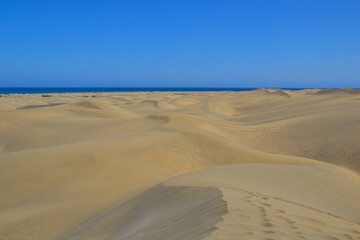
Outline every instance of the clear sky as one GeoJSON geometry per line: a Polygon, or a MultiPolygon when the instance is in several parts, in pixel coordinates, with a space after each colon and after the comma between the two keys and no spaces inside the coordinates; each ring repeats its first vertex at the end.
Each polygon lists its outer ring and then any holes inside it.
{"type": "Polygon", "coordinates": [[[114,0],[53,0],[0,0],[0,87],[16,86],[21,87],[70,86],[147,87],[305,87],[360,87],[360,0],[232,0],[130,0],[126,1],[114,0]]]}

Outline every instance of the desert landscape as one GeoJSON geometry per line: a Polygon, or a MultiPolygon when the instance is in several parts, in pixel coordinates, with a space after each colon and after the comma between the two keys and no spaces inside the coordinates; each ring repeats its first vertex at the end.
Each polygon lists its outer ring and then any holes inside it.
{"type": "Polygon", "coordinates": [[[0,239],[69,240],[161,240],[293,239],[360,239],[360,90],[348,89],[308,89],[302,90],[258,89],[253,91],[233,92],[144,92],[70,93],[0,95],[0,239]]]}

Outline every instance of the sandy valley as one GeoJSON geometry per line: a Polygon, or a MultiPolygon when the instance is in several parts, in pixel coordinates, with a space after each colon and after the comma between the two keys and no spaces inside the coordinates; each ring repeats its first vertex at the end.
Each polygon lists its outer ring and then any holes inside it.
{"type": "Polygon", "coordinates": [[[351,89],[329,90],[312,89],[296,91],[273,89],[260,89],[246,92],[136,92],[114,93],[76,93],[0,95],[0,239],[69,240],[113,240],[123,239],[130,240],[265,239],[360,239],[360,91],[351,89]]]}

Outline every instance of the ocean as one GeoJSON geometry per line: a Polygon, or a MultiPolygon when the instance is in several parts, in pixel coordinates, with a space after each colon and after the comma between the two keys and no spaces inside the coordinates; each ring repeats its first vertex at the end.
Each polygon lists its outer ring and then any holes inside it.
{"type": "MultiPolygon", "coordinates": [[[[193,92],[200,91],[250,91],[258,88],[226,88],[218,87],[220,88],[206,87],[197,87],[193,88],[181,87],[28,87],[24,88],[20,87],[0,87],[0,94],[23,94],[46,93],[68,93],[91,92],[141,92],[148,91],[146,92],[157,91],[182,92],[187,91],[195,91],[193,92]]],[[[300,90],[300,88],[285,88],[283,89],[296,90],[300,90]]]]}

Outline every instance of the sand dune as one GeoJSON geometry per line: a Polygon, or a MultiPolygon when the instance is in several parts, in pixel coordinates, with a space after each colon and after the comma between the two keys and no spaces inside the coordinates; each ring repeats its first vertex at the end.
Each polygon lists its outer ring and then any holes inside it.
{"type": "Polygon", "coordinates": [[[161,184],[143,193],[111,210],[105,214],[81,225],[78,229],[62,238],[65,239],[180,239],[202,239],[207,236],[216,228],[213,226],[222,220],[221,216],[227,213],[227,208],[226,203],[222,198],[222,193],[219,189],[210,187],[169,186],[165,186],[161,184]]]}
{"type": "Polygon", "coordinates": [[[336,91],[312,90],[293,91],[276,89],[260,89],[252,92],[207,92],[171,93],[167,92],[139,93],[83,93],[40,95],[5,95],[0,100],[0,239],[267,239],[360,239],[360,150],[360,97],[356,94],[340,94],[336,91]]]}
{"type": "Polygon", "coordinates": [[[328,165],[285,165],[263,164],[239,164],[215,167],[172,178],[116,207],[105,214],[83,224],[62,239],[195,239],[327,239],[356,239],[360,237],[358,229],[360,222],[360,209],[358,208],[360,192],[353,189],[360,189],[360,177],[351,172],[328,165]],[[338,177],[335,180],[328,177],[334,175],[338,177]]]}
{"type": "Polygon", "coordinates": [[[352,94],[360,94],[360,90],[358,89],[344,88],[340,88],[342,89],[326,89],[320,90],[315,94],[330,94],[335,93],[352,94]]]}
{"type": "Polygon", "coordinates": [[[216,167],[174,178],[165,182],[166,186],[218,187],[222,192],[223,198],[226,202],[228,212],[222,216],[223,220],[215,225],[217,229],[204,239],[332,239],[356,239],[360,237],[359,225],[360,221],[360,213],[359,204],[360,192],[355,190],[360,188],[359,176],[345,170],[327,165],[322,166],[304,165],[243,164],[216,167]],[[328,177],[336,175],[336,179],[328,177]]]}

